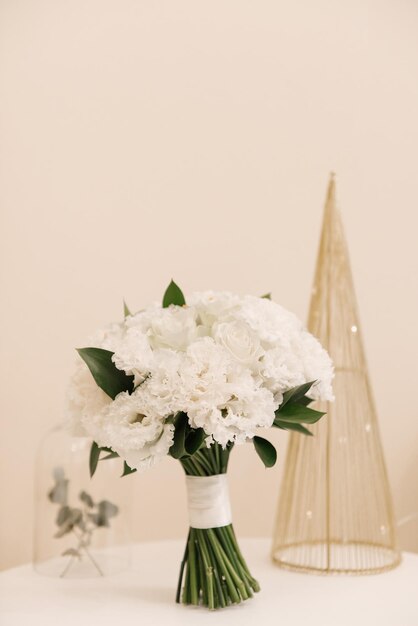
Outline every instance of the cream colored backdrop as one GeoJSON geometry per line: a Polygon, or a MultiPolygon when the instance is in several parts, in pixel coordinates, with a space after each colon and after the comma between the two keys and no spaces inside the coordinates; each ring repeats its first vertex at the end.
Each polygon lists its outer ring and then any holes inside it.
{"type": "MultiPolygon", "coordinates": [[[[398,517],[418,509],[417,299],[418,105],[418,3],[412,0],[211,0],[0,0],[0,174],[2,283],[1,288],[1,378],[0,497],[1,567],[25,562],[31,557],[32,477],[35,450],[43,433],[61,418],[64,390],[75,359],[74,349],[97,327],[121,316],[123,296],[134,309],[160,297],[171,276],[187,291],[214,288],[259,294],[272,290],[276,300],[306,317],[328,171],[335,168],[352,260],[368,357],[398,517]]],[[[264,470],[250,448],[235,450],[230,475],[235,521],[240,535],[266,535],[271,532],[287,435],[273,434],[280,448],[280,460],[275,470],[264,470]]],[[[185,499],[181,468],[172,460],[148,474],[126,478],[135,482],[135,539],[186,536],[185,499]]],[[[404,533],[404,547],[418,547],[412,524],[404,533]]]]}

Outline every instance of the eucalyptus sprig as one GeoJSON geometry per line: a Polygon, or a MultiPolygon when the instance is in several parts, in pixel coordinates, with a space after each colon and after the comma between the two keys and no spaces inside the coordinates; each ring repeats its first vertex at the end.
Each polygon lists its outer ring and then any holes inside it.
{"type": "Polygon", "coordinates": [[[78,506],[71,506],[68,501],[69,482],[62,467],[56,467],[53,472],[54,484],[48,494],[48,498],[52,503],[60,505],[55,521],[58,529],[54,536],[58,539],[72,533],[76,540],[76,545],[63,551],[62,555],[71,557],[61,575],[65,576],[75,559],[81,560],[84,553],[102,577],[103,572],[89,550],[93,534],[97,529],[110,526],[110,521],[120,512],[116,505],[107,500],[102,500],[95,502],[90,494],[83,490],[78,495],[79,502],[78,506]]]}

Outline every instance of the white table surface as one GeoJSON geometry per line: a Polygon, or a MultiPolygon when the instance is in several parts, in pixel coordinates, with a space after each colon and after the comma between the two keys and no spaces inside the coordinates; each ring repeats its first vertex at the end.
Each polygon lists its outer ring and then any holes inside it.
{"type": "Polygon", "coordinates": [[[262,586],[261,592],[240,605],[213,612],[203,608],[179,606],[174,603],[179,563],[183,555],[184,541],[168,541],[138,544],[134,546],[133,567],[129,571],[105,578],[77,580],[48,578],[34,572],[30,564],[0,573],[0,626],[106,626],[191,625],[196,626],[200,624],[264,626],[268,624],[284,626],[418,626],[418,555],[405,553],[400,567],[387,573],[367,576],[326,576],[295,573],[283,570],[272,564],[269,557],[270,541],[265,539],[243,539],[240,544],[252,572],[262,586]]]}

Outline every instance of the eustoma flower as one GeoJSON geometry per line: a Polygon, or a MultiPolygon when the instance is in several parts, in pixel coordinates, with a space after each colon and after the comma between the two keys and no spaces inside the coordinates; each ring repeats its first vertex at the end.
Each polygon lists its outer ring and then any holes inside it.
{"type": "Polygon", "coordinates": [[[84,362],[79,364],[68,393],[68,410],[74,430],[91,436],[93,440],[90,469],[93,474],[100,458],[118,456],[124,460],[124,474],[147,469],[169,456],[179,460],[187,474],[190,506],[191,527],[184,560],[185,576],[183,589],[183,568],[180,576],[178,599],[186,603],[204,604],[213,609],[246,599],[258,590],[258,584],[250,574],[237,545],[230,518],[225,478],[229,455],[234,445],[251,441],[266,466],[274,465],[276,454],[273,445],[258,435],[258,430],[274,427],[310,434],[304,424],[312,424],[324,414],[308,407],[312,399],[332,400],[333,367],[329,355],[293,314],[269,299],[225,293],[208,292],[192,294],[187,300],[173,281],[165,293],[162,306],[155,304],[132,315],[128,312],[123,322],[111,325],[93,337],[88,348],[78,350],[84,362]]]}

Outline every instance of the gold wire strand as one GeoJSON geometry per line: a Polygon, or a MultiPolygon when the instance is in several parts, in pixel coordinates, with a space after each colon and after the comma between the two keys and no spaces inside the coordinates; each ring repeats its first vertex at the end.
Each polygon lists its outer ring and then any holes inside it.
{"type": "Polygon", "coordinates": [[[392,501],[379,433],[377,417],[364,353],[348,251],[341,220],[336,203],[335,175],[331,174],[326,197],[322,229],[308,320],[308,330],[317,337],[333,358],[335,368],[334,391],[336,400],[332,403],[317,402],[317,408],[326,412],[326,416],[311,427],[314,437],[306,437],[297,433],[290,433],[272,547],[272,558],[281,567],[297,571],[320,573],[372,574],[392,569],[400,563],[401,557],[397,545],[392,501]]]}

